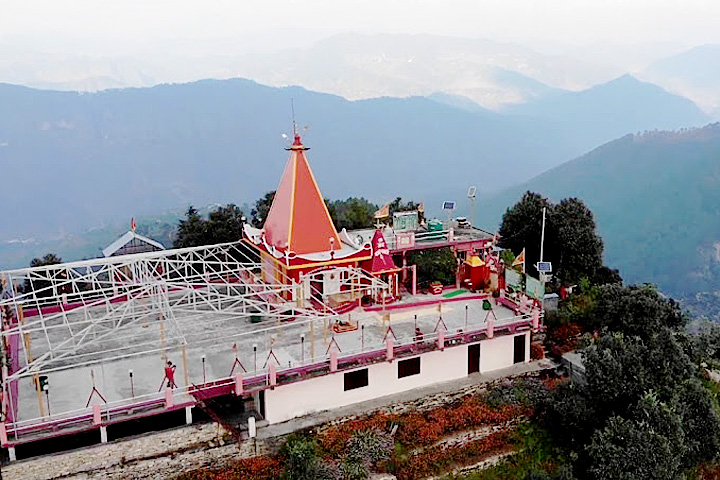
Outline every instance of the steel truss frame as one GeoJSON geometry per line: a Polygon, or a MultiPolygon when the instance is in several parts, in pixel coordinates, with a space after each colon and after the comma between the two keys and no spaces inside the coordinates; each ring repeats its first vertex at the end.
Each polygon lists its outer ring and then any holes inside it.
{"type": "MultiPolygon", "coordinates": [[[[324,302],[320,307],[296,302],[299,286],[286,277],[282,283],[270,284],[262,281],[260,260],[242,241],[223,244],[136,254],[0,272],[3,283],[0,311],[2,315],[2,346],[8,346],[13,337],[20,338],[21,362],[12,373],[5,369],[4,384],[41,373],[172,349],[216,342],[220,337],[238,334],[219,322],[230,319],[242,330],[240,321],[257,315],[275,320],[276,324],[289,320],[309,321],[337,316],[336,312],[324,302]],[[148,335],[142,327],[157,326],[163,333],[162,337],[148,335]],[[108,349],[106,341],[121,342],[122,346],[108,349]],[[201,322],[201,328],[189,329],[188,325],[201,322]],[[216,323],[224,328],[213,328],[216,323]]],[[[353,271],[347,277],[355,280],[365,279],[360,271],[353,271]]],[[[375,279],[374,288],[387,288],[386,284],[375,279]]]]}

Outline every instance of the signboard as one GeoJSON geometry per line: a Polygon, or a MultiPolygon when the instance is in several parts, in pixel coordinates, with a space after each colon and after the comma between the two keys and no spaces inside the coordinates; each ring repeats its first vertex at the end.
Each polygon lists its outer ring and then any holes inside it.
{"type": "Polygon", "coordinates": [[[538,299],[542,298],[543,289],[542,286],[542,282],[528,275],[526,278],[526,288],[525,293],[529,296],[538,299]]]}
{"type": "Polygon", "coordinates": [[[455,210],[456,202],[452,201],[447,201],[443,202],[443,210],[451,210],[449,211],[455,210]]]}
{"type": "Polygon", "coordinates": [[[393,229],[395,232],[416,231],[419,224],[417,211],[411,211],[407,212],[395,212],[393,215],[393,229]]]}
{"type": "Polygon", "coordinates": [[[506,284],[511,286],[515,289],[520,289],[522,284],[522,274],[521,273],[511,269],[505,269],[505,276],[506,284]]]}
{"type": "Polygon", "coordinates": [[[551,262],[539,262],[536,266],[537,270],[541,273],[551,273],[552,271],[552,267],[551,262]]]}

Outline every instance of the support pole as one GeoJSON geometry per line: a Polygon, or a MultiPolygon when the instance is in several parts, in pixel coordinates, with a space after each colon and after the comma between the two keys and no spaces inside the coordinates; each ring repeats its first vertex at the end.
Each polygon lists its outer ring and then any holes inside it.
{"type": "Polygon", "coordinates": [[[186,406],[185,408],[186,420],[186,425],[191,425],[193,421],[192,408],[194,407],[190,406],[186,406]]]}
{"type": "Polygon", "coordinates": [[[412,295],[415,296],[417,292],[417,265],[413,264],[415,265],[412,265],[412,295]]]}
{"type": "Polygon", "coordinates": [[[190,385],[188,368],[187,353],[186,345],[184,342],[181,348],[182,350],[182,355],[183,369],[185,385],[186,387],[190,385]]]}
{"type": "Polygon", "coordinates": [[[310,328],[311,346],[310,351],[311,359],[311,363],[314,362],[315,354],[315,342],[314,325],[315,321],[311,321],[310,324],[310,328]]]}
{"type": "Polygon", "coordinates": [[[103,426],[100,427],[101,441],[101,443],[106,443],[108,442],[107,427],[103,425],[103,426]]]}

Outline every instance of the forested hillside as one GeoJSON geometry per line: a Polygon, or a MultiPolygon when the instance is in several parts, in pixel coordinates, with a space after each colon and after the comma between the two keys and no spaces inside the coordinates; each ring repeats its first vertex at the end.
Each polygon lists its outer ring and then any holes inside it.
{"type": "MultiPolygon", "coordinates": [[[[699,292],[718,290],[720,283],[720,124],[712,124],[703,128],[673,132],[650,132],[640,135],[629,135],[607,144],[575,160],[562,165],[487,202],[481,223],[496,224],[507,206],[517,201],[526,190],[536,191],[553,199],[581,197],[595,214],[600,233],[605,241],[606,262],[612,267],[619,268],[624,278],[631,282],[652,282],[671,295],[691,299],[699,292]]],[[[705,295],[705,301],[713,300],[705,295]]]]}

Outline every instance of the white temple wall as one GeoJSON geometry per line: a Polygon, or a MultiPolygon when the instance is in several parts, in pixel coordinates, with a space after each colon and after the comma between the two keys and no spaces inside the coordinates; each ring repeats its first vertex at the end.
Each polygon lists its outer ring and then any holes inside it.
{"type": "MultiPolygon", "coordinates": [[[[278,387],[265,391],[265,418],[271,424],[277,423],[316,412],[337,408],[422,387],[462,378],[468,376],[468,344],[447,348],[443,351],[434,351],[420,355],[420,373],[402,378],[398,378],[398,366],[400,361],[417,357],[406,357],[376,364],[366,366],[368,385],[345,391],[345,375],[349,372],[358,372],[364,368],[338,372],[278,387]]],[[[513,362],[514,334],[481,341],[480,354],[480,368],[483,373],[512,366],[513,362]]],[[[529,360],[529,331],[518,335],[527,335],[525,361],[529,360]]]]}

